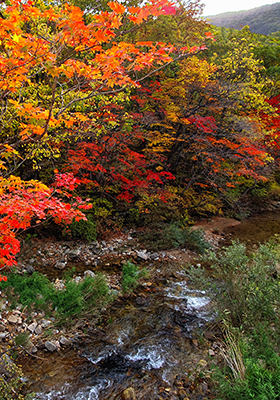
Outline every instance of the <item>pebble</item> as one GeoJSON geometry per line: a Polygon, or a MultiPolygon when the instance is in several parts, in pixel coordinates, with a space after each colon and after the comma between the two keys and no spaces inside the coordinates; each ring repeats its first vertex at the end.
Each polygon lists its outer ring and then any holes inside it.
{"type": "Polygon", "coordinates": [[[45,343],[45,347],[48,351],[53,352],[57,350],[57,347],[55,343],[51,341],[46,341],[45,343]]]}
{"type": "Polygon", "coordinates": [[[18,318],[19,320],[18,316],[14,315],[10,315],[7,320],[8,320],[8,322],[12,324],[17,324],[18,322],[18,318]]]}
{"type": "Polygon", "coordinates": [[[30,332],[33,333],[34,333],[35,330],[37,326],[37,324],[38,323],[34,322],[27,327],[30,332]]]}
{"type": "Polygon", "coordinates": [[[66,346],[67,347],[71,345],[72,343],[72,341],[71,340],[66,338],[67,337],[62,336],[59,341],[62,346],[66,346]]]}

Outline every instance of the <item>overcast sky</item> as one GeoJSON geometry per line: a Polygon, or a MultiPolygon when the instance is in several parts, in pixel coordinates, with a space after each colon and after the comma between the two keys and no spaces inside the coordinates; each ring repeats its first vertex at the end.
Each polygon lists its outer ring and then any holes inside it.
{"type": "Polygon", "coordinates": [[[201,3],[205,4],[203,15],[206,16],[210,15],[214,15],[226,12],[233,11],[247,10],[261,6],[267,4],[272,4],[278,2],[277,0],[272,1],[268,0],[236,0],[232,1],[220,0],[201,0],[201,3]]]}

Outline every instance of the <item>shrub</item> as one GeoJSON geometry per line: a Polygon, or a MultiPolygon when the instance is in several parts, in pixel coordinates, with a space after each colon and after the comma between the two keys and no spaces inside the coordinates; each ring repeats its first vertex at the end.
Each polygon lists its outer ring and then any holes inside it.
{"type": "Polygon", "coordinates": [[[136,266],[129,260],[123,267],[122,275],[121,279],[122,281],[122,292],[125,293],[131,293],[137,286],[140,278],[141,278],[147,275],[147,271],[145,268],[141,270],[139,270],[137,266],[136,266]]]}
{"type": "Polygon", "coordinates": [[[231,333],[226,337],[226,348],[223,350],[227,364],[224,369],[215,368],[214,377],[216,381],[217,393],[217,399],[224,400],[248,399],[267,400],[275,400],[280,398],[280,358],[268,339],[267,335],[262,329],[254,333],[258,338],[257,342],[253,340],[251,334],[245,338],[240,331],[230,329],[231,333]],[[238,348],[238,354],[235,352],[238,348]]]}
{"type": "Polygon", "coordinates": [[[96,240],[97,236],[96,224],[95,223],[92,214],[88,214],[87,216],[87,220],[85,220],[73,221],[70,226],[71,234],[73,237],[77,237],[86,241],[91,242],[96,240]]]}
{"type": "Polygon", "coordinates": [[[57,291],[50,281],[43,275],[35,271],[31,276],[27,274],[21,275],[15,273],[7,275],[9,280],[0,282],[0,289],[9,289],[8,293],[14,297],[17,296],[17,301],[24,306],[31,307],[41,310],[55,311],[59,320],[63,322],[69,317],[75,318],[84,316],[86,314],[95,312],[101,309],[114,299],[107,284],[105,276],[99,274],[93,277],[87,277],[78,283],[71,279],[71,274],[66,278],[65,289],[57,291]]]}
{"type": "Polygon", "coordinates": [[[53,306],[57,313],[58,318],[62,321],[66,320],[69,317],[80,317],[86,315],[84,314],[93,313],[103,307],[113,300],[113,297],[107,284],[105,276],[99,274],[93,277],[88,276],[81,282],[77,283],[71,279],[66,282],[66,288],[63,290],[53,291],[50,296],[53,306]]]}
{"type": "Polygon", "coordinates": [[[216,389],[217,399],[226,400],[246,399],[268,400],[280,398],[280,341],[279,337],[280,285],[277,271],[280,259],[280,249],[277,237],[267,243],[259,246],[258,250],[253,253],[248,253],[245,245],[234,241],[232,245],[217,252],[209,251],[199,258],[200,263],[190,268],[189,275],[194,281],[207,290],[219,312],[223,317],[228,319],[224,336],[224,343],[222,350],[226,364],[224,368],[215,366],[213,377],[216,389]],[[204,268],[199,265],[204,264],[204,268]]]}
{"type": "Polygon", "coordinates": [[[268,243],[260,246],[258,252],[247,255],[246,245],[234,241],[232,245],[217,252],[209,251],[205,255],[200,257],[201,264],[205,263],[210,266],[211,274],[207,276],[206,271],[201,267],[194,267],[190,268],[189,273],[194,281],[202,283],[204,287],[207,287],[209,294],[217,303],[220,312],[226,311],[231,320],[234,325],[241,325],[245,327],[250,327],[259,321],[266,321],[273,322],[278,319],[280,295],[280,286],[276,276],[276,270],[277,264],[280,260],[280,252],[278,244],[274,240],[268,243]]]}
{"type": "Polygon", "coordinates": [[[22,379],[23,375],[22,371],[8,356],[4,354],[0,359],[0,368],[1,372],[0,377],[0,396],[1,400],[29,400],[33,399],[33,394],[24,395],[24,388],[25,384],[22,379]]]}
{"type": "Polygon", "coordinates": [[[170,224],[155,224],[152,231],[145,234],[140,237],[140,241],[145,243],[145,246],[153,250],[164,250],[184,246],[194,251],[201,253],[210,248],[211,246],[204,238],[203,232],[200,230],[192,230],[188,227],[183,226],[178,222],[170,224]]]}

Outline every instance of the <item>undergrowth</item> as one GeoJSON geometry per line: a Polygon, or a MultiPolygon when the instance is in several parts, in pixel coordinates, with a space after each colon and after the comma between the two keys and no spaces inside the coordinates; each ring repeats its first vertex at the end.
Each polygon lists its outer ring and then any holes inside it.
{"type": "Polygon", "coordinates": [[[250,399],[263,400],[280,400],[280,325],[279,321],[280,309],[280,281],[278,273],[280,262],[280,249],[278,237],[276,237],[265,244],[260,245],[258,250],[250,254],[243,243],[233,242],[231,246],[215,252],[209,251],[198,259],[196,266],[191,266],[188,271],[190,279],[199,287],[204,288],[215,303],[219,318],[223,318],[225,329],[221,353],[224,359],[224,367],[215,366],[212,377],[216,388],[216,398],[222,400],[246,400],[250,399]]]}
{"type": "Polygon", "coordinates": [[[100,274],[93,277],[88,276],[82,281],[77,283],[68,276],[65,283],[65,289],[61,290],[57,290],[51,282],[45,276],[40,273],[35,271],[31,276],[27,274],[22,275],[15,273],[7,274],[8,278],[6,282],[2,281],[0,284],[0,289],[5,291],[9,297],[13,302],[10,306],[14,307],[19,303],[30,309],[44,310],[48,314],[55,314],[57,318],[61,323],[65,322],[68,318],[77,318],[92,313],[96,312],[113,300],[113,296],[107,284],[104,276],[100,274]]]}
{"type": "Polygon", "coordinates": [[[3,354],[0,359],[0,372],[1,370],[0,379],[0,400],[30,400],[34,398],[33,394],[27,394],[29,395],[24,394],[24,389],[25,383],[23,379],[23,373],[20,367],[17,366],[10,358],[10,357],[5,354],[3,354]]]}
{"type": "Polygon", "coordinates": [[[203,232],[200,230],[191,230],[189,227],[185,226],[178,222],[175,222],[170,224],[166,224],[162,223],[154,224],[151,231],[141,235],[139,239],[146,247],[152,250],[164,250],[168,249],[175,248],[182,246],[186,247],[190,250],[196,251],[199,253],[204,253],[207,248],[208,250],[211,246],[204,238],[203,232]]]}
{"type": "Polygon", "coordinates": [[[140,269],[129,260],[123,267],[122,275],[121,280],[122,288],[122,292],[125,294],[131,293],[137,286],[140,278],[145,276],[148,274],[147,273],[146,269],[138,270],[140,269]]]}

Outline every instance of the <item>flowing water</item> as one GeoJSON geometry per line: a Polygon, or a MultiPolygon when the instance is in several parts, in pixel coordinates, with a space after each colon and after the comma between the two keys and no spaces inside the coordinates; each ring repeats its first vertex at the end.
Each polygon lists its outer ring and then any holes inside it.
{"type": "Polygon", "coordinates": [[[36,392],[36,399],[44,400],[65,399],[69,400],[73,399],[90,400],[121,399],[122,392],[129,387],[133,387],[138,399],[158,399],[163,388],[172,387],[176,377],[191,374],[196,367],[202,357],[201,351],[194,345],[192,340],[211,317],[211,313],[209,309],[209,300],[204,292],[189,289],[186,280],[174,281],[164,286],[151,289],[149,295],[144,292],[136,297],[133,302],[123,301],[117,302],[111,314],[105,331],[97,330],[89,333],[85,345],[77,352],[72,350],[57,356],[49,355],[46,362],[42,360],[33,361],[31,365],[24,366],[25,373],[30,380],[30,388],[36,392]]]}
{"type": "MultiPolygon", "coordinates": [[[[183,274],[181,278],[163,282],[157,286],[142,288],[133,300],[125,299],[118,300],[110,310],[104,329],[89,330],[86,339],[76,350],[72,349],[54,354],[46,354],[45,360],[37,359],[25,364],[24,371],[29,381],[30,390],[35,391],[37,400],[95,400],[122,399],[124,389],[132,387],[137,399],[148,400],[167,398],[164,394],[173,399],[183,398],[170,391],[179,376],[190,376],[199,364],[200,359],[207,358],[206,350],[194,343],[201,333],[207,323],[213,316],[206,293],[189,288],[183,274]]],[[[280,212],[271,212],[248,219],[239,225],[226,230],[225,246],[232,241],[238,239],[253,248],[276,234],[280,234],[280,212]]],[[[205,397],[188,395],[192,400],[205,397]]]]}

